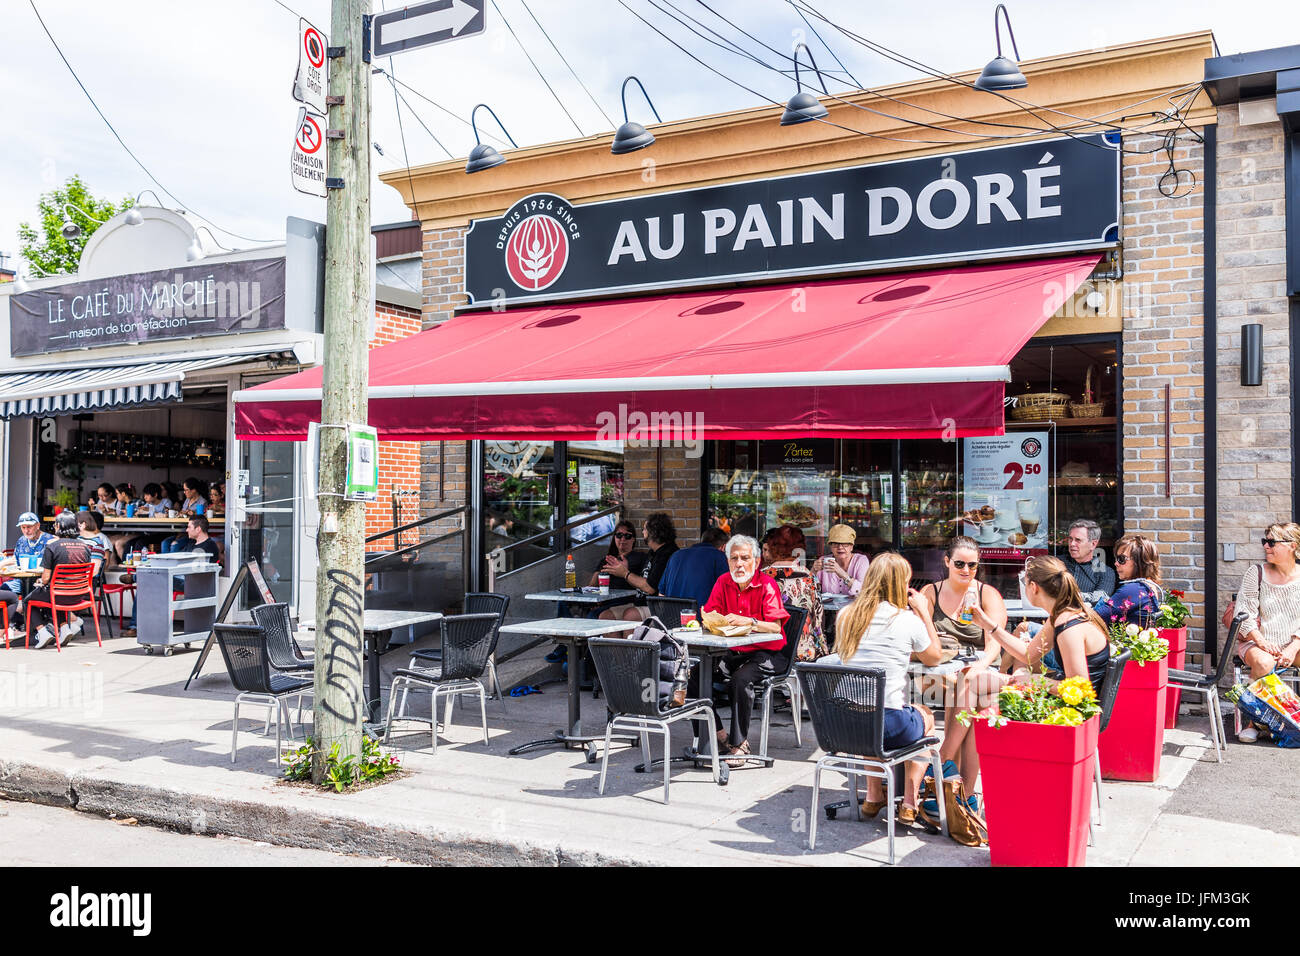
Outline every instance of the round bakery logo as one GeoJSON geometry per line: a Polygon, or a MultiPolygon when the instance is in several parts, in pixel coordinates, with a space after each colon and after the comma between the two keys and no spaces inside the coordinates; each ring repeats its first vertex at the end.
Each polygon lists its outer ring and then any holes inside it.
{"type": "Polygon", "coordinates": [[[560,279],[570,259],[570,242],[580,236],[572,208],[566,200],[550,194],[541,194],[528,197],[515,204],[504,216],[498,243],[503,252],[507,273],[514,284],[525,291],[534,292],[546,289],[560,279]]]}
{"type": "Polygon", "coordinates": [[[1041,453],[1042,447],[1041,442],[1035,438],[1026,438],[1021,445],[1021,452],[1027,458],[1036,458],[1041,453]]]}

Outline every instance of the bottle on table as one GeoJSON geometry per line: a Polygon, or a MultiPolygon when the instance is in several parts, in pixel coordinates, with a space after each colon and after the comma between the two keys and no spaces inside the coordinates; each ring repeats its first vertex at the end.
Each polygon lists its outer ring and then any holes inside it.
{"type": "Polygon", "coordinates": [[[979,603],[978,585],[973,581],[964,596],[961,608],[959,614],[959,618],[962,623],[973,623],[974,619],[973,614],[973,608],[979,603]]]}
{"type": "Polygon", "coordinates": [[[568,554],[565,565],[565,589],[570,590],[574,590],[577,584],[576,567],[572,554],[568,554]]]}

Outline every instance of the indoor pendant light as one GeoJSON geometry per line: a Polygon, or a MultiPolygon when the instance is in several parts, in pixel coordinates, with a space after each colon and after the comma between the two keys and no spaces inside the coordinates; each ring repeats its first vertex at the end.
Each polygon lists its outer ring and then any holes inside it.
{"type": "Polygon", "coordinates": [[[636,76],[629,76],[623,81],[621,93],[624,116],[624,123],[617,129],[610,151],[618,156],[648,147],[655,142],[655,137],[644,126],[628,119],[626,99],[626,89],[629,82],[635,80],[652,111],[657,122],[663,123],[641,81],[636,76]]]}
{"type": "Polygon", "coordinates": [[[994,92],[1026,88],[1027,80],[1018,67],[1019,53],[1009,18],[1009,14],[1004,4],[999,3],[995,9],[995,36],[998,54],[996,58],[990,61],[974,84],[977,89],[994,92]],[[1001,12],[1006,23],[1016,60],[1003,57],[998,22],[998,12],[1001,12]]]}

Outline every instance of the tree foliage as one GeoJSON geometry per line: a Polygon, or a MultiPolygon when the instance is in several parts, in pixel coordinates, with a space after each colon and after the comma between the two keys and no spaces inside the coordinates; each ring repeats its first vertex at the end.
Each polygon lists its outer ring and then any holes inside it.
{"type": "Polygon", "coordinates": [[[94,197],[77,175],[72,175],[63,186],[42,194],[38,202],[39,220],[36,227],[24,222],[19,225],[18,232],[21,242],[21,254],[37,276],[76,273],[85,244],[102,223],[131,206],[134,202],[128,197],[118,204],[94,197]],[[81,227],[81,236],[66,238],[61,229],[68,218],[81,227]]]}

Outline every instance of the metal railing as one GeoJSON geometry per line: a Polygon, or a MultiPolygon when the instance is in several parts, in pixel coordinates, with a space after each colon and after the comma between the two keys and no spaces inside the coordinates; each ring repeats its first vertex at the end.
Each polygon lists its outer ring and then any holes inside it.
{"type": "MultiPolygon", "coordinates": [[[[436,537],[421,539],[413,544],[380,553],[366,556],[365,565],[368,569],[373,565],[409,554],[464,533],[466,529],[462,520],[461,527],[450,532],[436,537]]],[[[467,514],[469,510],[468,506],[459,506],[378,533],[365,538],[366,545],[390,537],[397,543],[397,536],[403,532],[429,524],[459,514],[467,514]]]]}
{"type": "MultiPolygon", "coordinates": [[[[561,535],[567,536],[570,531],[606,516],[614,515],[622,511],[623,505],[616,505],[603,510],[572,519],[560,527],[545,530],[517,541],[513,541],[493,549],[487,556],[488,590],[494,591],[497,574],[513,573],[553,557],[552,554],[524,566],[506,571],[506,554],[512,550],[561,535]]],[[[598,540],[608,535],[601,535],[591,540],[598,540]]]]}

